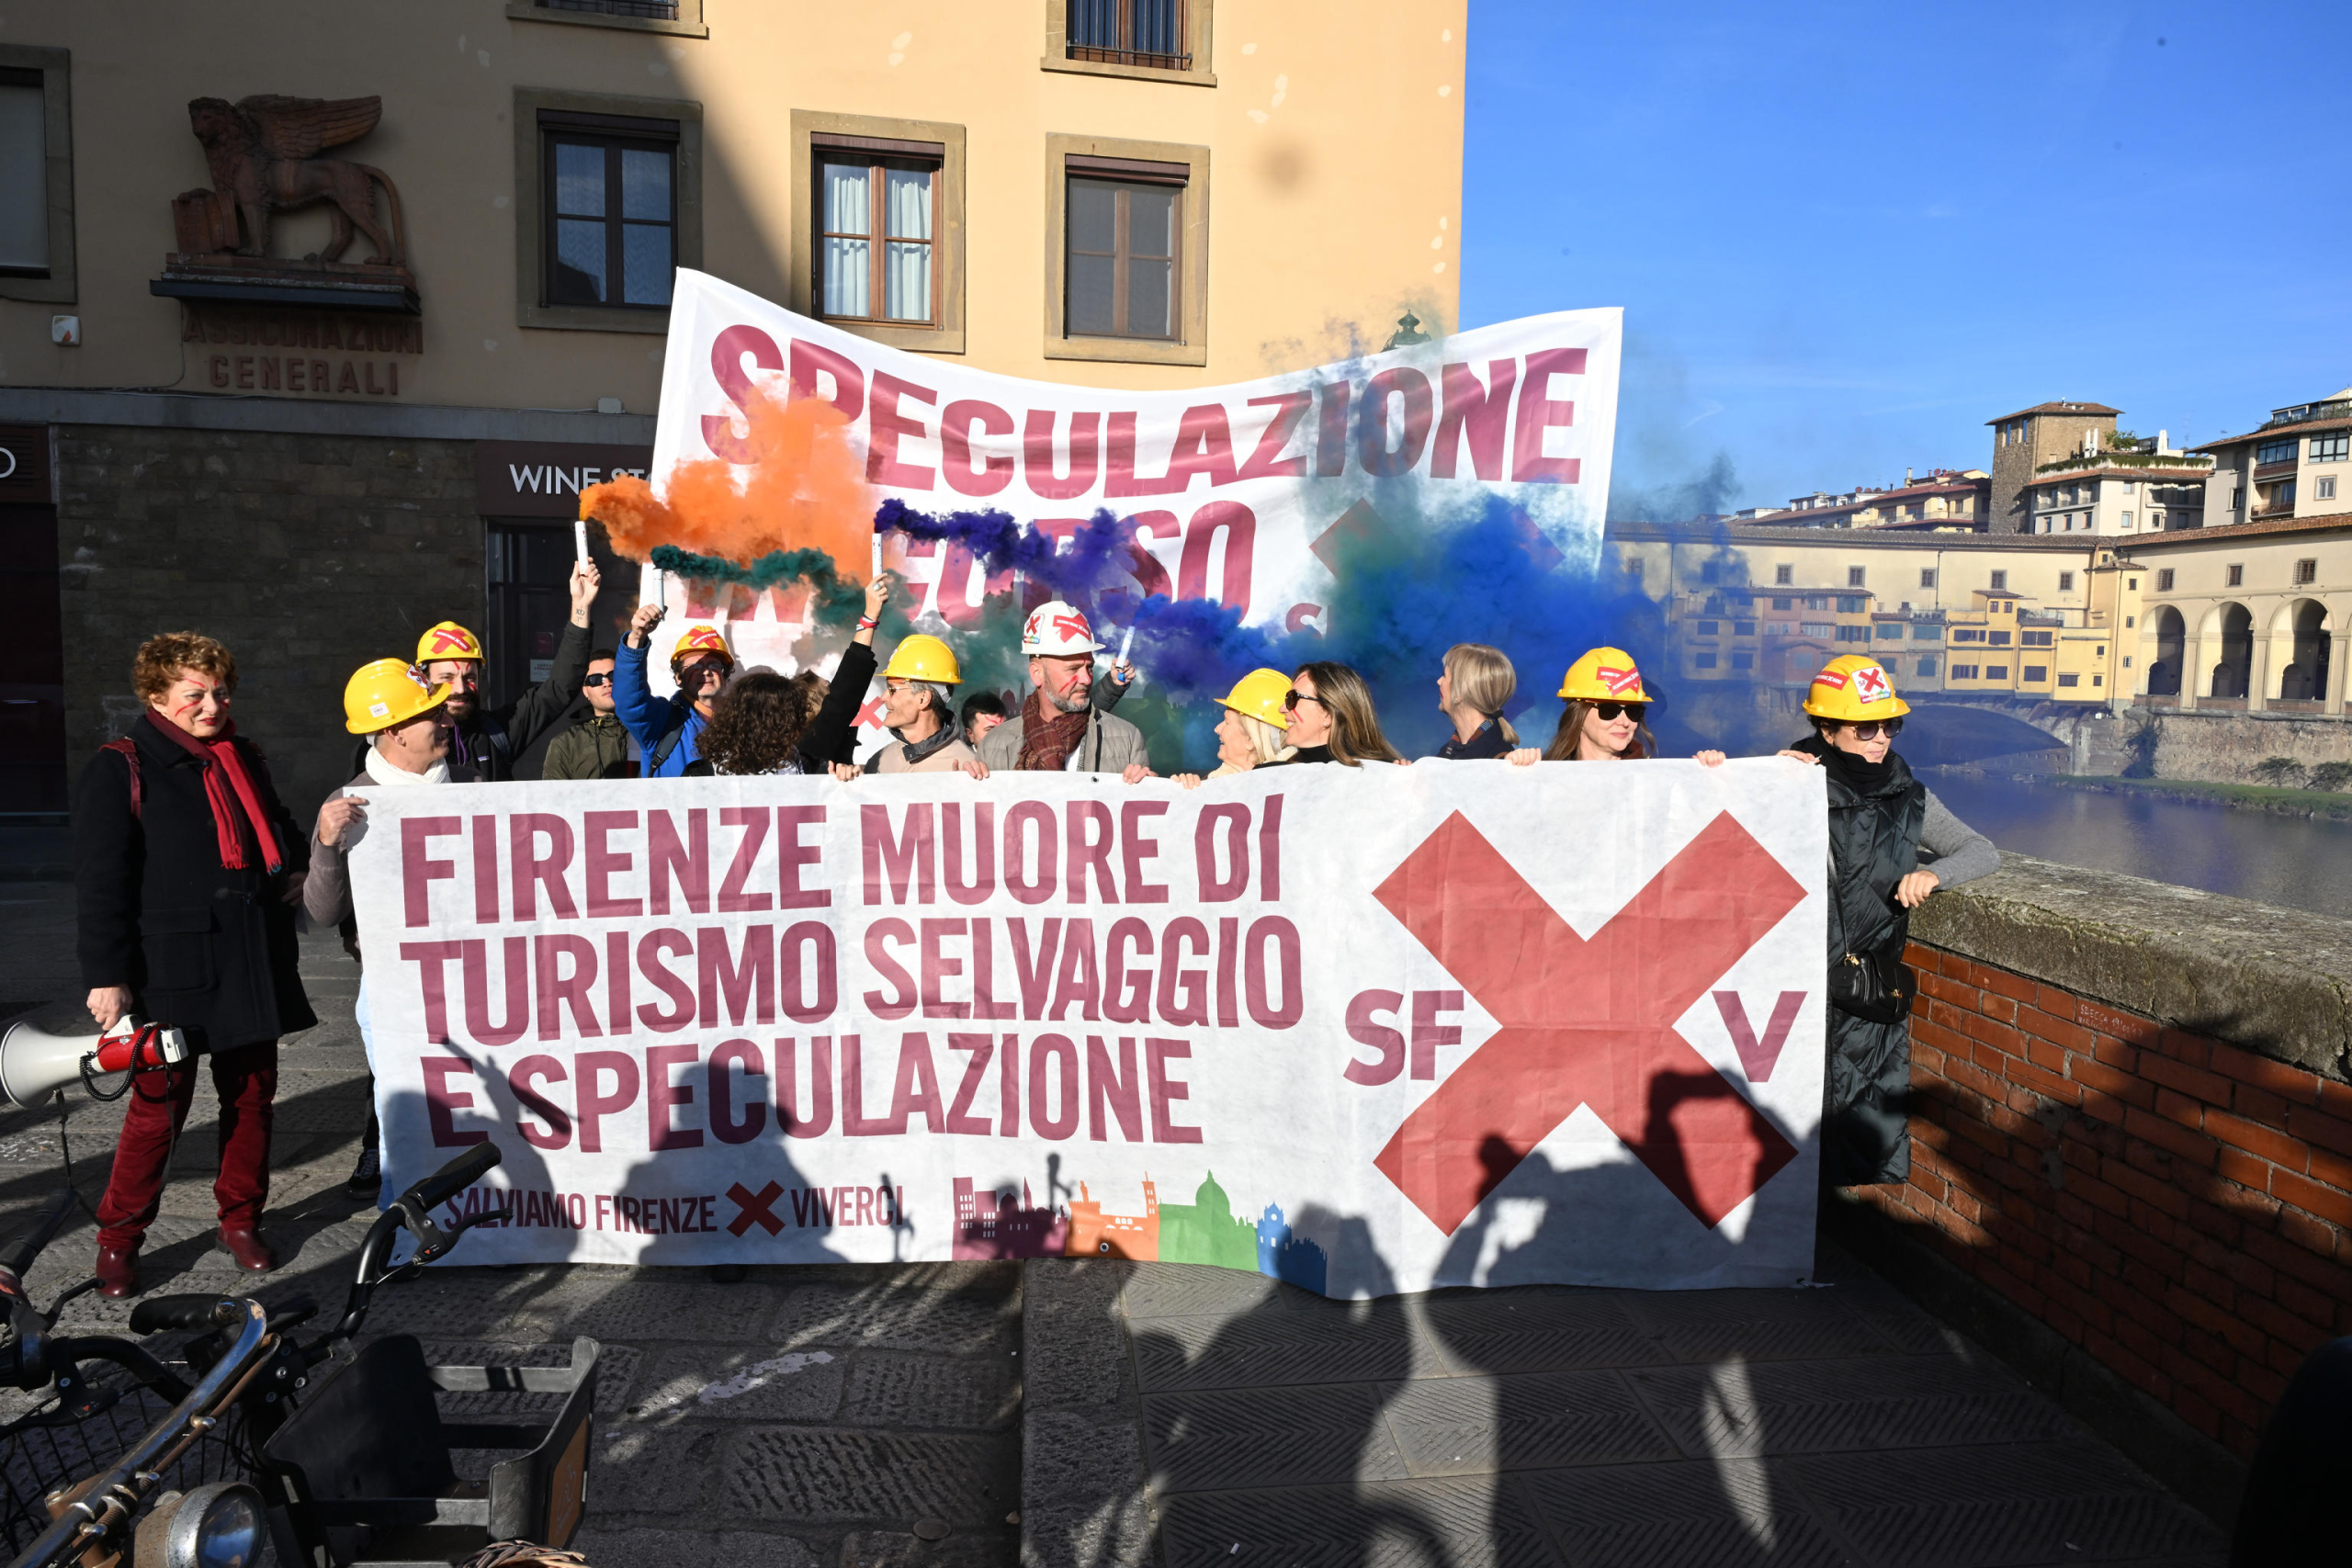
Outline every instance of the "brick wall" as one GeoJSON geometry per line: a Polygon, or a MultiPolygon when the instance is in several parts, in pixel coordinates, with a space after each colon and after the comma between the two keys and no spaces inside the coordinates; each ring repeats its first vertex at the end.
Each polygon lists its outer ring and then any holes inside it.
{"type": "Polygon", "coordinates": [[[2007,969],[1915,942],[1922,1000],[1913,1018],[1914,1165],[1908,1184],[1861,1190],[1866,1201],[1928,1238],[1943,1257],[2230,1450],[2247,1456],[2287,1377],[2319,1343],[2352,1332],[2352,1085],[2206,1035],[2158,1023],[2007,969]]]}
{"type": "Polygon", "coordinates": [[[137,645],[157,631],[196,629],[220,638],[239,656],[238,728],[266,750],[278,790],[300,819],[344,779],[351,744],[342,727],[341,692],[351,671],[370,658],[412,654],[422,628],[446,617],[479,626],[484,604],[483,530],[476,507],[471,442],[62,425],[58,430],[58,483],[69,766],[77,772],[95,748],[135,716],[129,674],[137,645]]]}

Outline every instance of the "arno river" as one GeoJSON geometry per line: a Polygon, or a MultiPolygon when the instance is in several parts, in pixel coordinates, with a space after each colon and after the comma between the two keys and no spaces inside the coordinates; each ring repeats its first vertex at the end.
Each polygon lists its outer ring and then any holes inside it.
{"type": "Polygon", "coordinates": [[[2024,784],[1929,769],[1921,773],[1934,793],[1964,820],[2007,851],[2075,865],[2107,870],[2352,919],[2352,821],[2299,818],[2245,809],[2024,784]]]}

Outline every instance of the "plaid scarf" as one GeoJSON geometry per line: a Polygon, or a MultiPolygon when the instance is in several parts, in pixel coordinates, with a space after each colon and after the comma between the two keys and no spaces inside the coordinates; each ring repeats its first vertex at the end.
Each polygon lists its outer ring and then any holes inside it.
{"type": "Polygon", "coordinates": [[[1018,771],[1063,771],[1073,750],[1082,741],[1091,716],[1091,708],[1083,707],[1074,713],[1065,713],[1044,703],[1040,691],[1033,690],[1024,702],[1021,713],[1023,727],[1022,746],[1016,764],[1018,771]]]}

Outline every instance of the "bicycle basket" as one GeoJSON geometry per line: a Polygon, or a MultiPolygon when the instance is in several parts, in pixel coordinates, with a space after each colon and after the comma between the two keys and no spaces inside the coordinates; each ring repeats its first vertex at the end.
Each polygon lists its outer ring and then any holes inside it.
{"type": "MultiPolygon", "coordinates": [[[[81,1363],[86,1381],[70,1406],[53,1392],[40,1396],[40,1406],[0,1427],[0,1529],[11,1556],[27,1549],[52,1521],[46,1496],[105,1471],[175,1408],[176,1400],[150,1386],[136,1370],[101,1359],[85,1359],[81,1363]]],[[[244,1479],[249,1468],[241,1456],[245,1446],[242,1415],[233,1410],[165,1470],[150,1497],[173,1490],[184,1492],[214,1481],[244,1479]]]]}

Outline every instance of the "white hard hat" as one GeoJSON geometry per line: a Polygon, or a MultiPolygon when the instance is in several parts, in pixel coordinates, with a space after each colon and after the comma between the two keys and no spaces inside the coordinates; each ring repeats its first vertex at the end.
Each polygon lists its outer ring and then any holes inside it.
{"type": "Polygon", "coordinates": [[[1025,656],[1052,656],[1093,653],[1103,646],[1093,639],[1090,625],[1085,616],[1069,604],[1058,600],[1046,602],[1032,612],[1024,623],[1021,646],[1025,656]]]}

